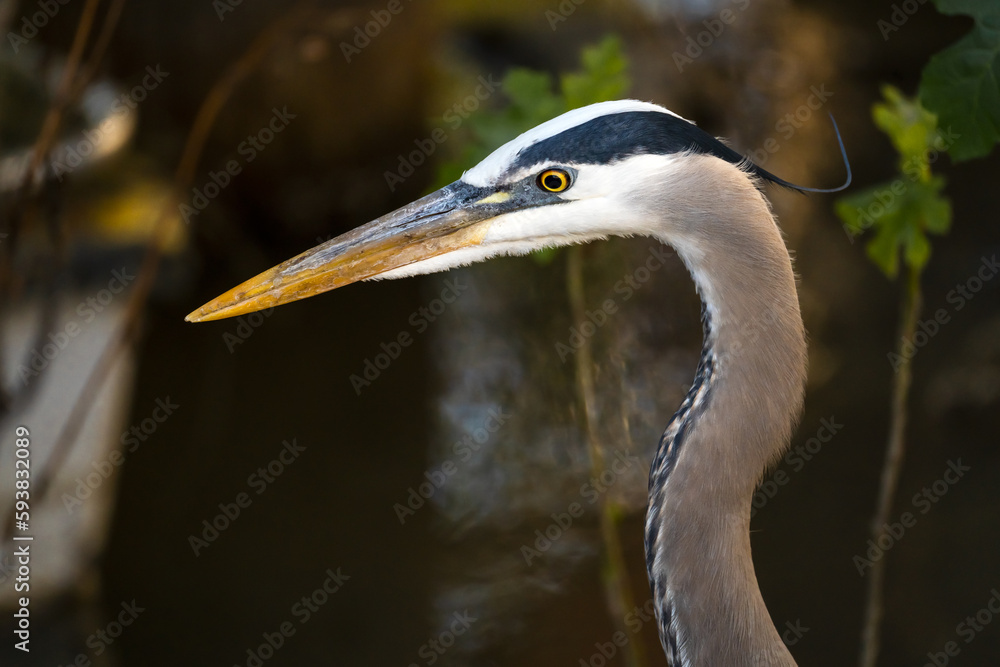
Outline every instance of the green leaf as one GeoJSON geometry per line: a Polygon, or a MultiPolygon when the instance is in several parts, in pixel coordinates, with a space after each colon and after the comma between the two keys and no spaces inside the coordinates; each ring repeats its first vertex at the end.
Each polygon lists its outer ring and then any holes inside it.
{"type": "Polygon", "coordinates": [[[894,233],[888,226],[883,226],[878,229],[875,236],[866,247],[866,251],[869,257],[883,272],[888,278],[894,278],[898,273],[898,254],[896,240],[894,233]]]}
{"type": "Polygon", "coordinates": [[[594,103],[618,99],[625,95],[630,86],[630,82],[627,72],[628,63],[622,51],[620,39],[615,35],[610,35],[596,46],[585,48],[582,53],[583,72],[568,74],[561,76],[561,86],[566,105],[570,109],[594,103]]]}
{"type": "Polygon", "coordinates": [[[958,161],[987,155],[1000,138],[1000,4],[995,0],[936,0],[935,4],[942,13],[969,15],[976,21],[971,32],[951,46],[932,57],[922,74],[919,96],[926,107],[938,115],[940,126],[957,136],[948,150],[954,160],[958,161]]]}
{"type": "Polygon", "coordinates": [[[911,228],[904,244],[904,255],[907,264],[922,269],[926,264],[929,259],[931,252],[931,245],[923,231],[915,228],[911,228]]]}
{"type": "MultiPolygon", "coordinates": [[[[950,229],[952,217],[952,212],[949,200],[943,197],[937,197],[935,198],[928,198],[924,203],[923,215],[924,227],[928,232],[940,235],[946,234],[950,229]]],[[[940,185],[943,187],[943,178],[940,185]]]]}
{"type": "Polygon", "coordinates": [[[535,71],[524,68],[513,68],[503,78],[502,87],[511,104],[507,111],[512,111],[515,117],[524,117],[548,119],[550,114],[557,115],[565,110],[565,104],[559,97],[552,92],[553,81],[549,74],[535,71]]]}
{"type": "Polygon", "coordinates": [[[940,194],[945,184],[943,177],[935,177],[927,181],[901,178],[840,199],[834,209],[853,237],[873,228],[875,234],[866,247],[868,255],[888,277],[893,278],[898,274],[900,252],[908,265],[919,270],[925,266],[932,250],[926,233],[943,234],[950,228],[951,208],[949,201],[940,194]]]}
{"type": "MultiPolygon", "coordinates": [[[[913,165],[920,178],[926,180],[930,174],[929,166],[927,162],[928,152],[934,148],[937,137],[937,117],[925,109],[914,99],[907,98],[897,89],[886,84],[881,90],[886,101],[873,105],[872,113],[875,124],[887,134],[900,156],[900,165],[913,165]]],[[[906,170],[905,166],[901,166],[901,170],[906,170]]]]}

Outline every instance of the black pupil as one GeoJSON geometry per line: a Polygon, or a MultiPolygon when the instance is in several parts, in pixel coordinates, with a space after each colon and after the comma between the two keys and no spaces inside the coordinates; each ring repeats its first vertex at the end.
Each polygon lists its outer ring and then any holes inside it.
{"type": "Polygon", "coordinates": [[[552,173],[547,175],[543,178],[543,182],[546,187],[551,190],[556,190],[560,189],[563,185],[563,179],[557,174],[552,173]]]}

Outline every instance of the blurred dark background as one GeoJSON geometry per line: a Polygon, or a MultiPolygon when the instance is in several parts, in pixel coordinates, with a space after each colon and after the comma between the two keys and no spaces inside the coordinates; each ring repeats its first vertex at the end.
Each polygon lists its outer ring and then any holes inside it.
{"type": "MultiPolygon", "coordinates": [[[[191,325],[183,315],[254,274],[424,194],[435,179],[435,162],[457,156],[463,134],[445,114],[515,65],[557,73],[577,68],[580,49],[611,32],[621,35],[631,64],[632,96],[662,104],[749,154],[777,138],[765,168],[799,184],[827,187],[843,177],[827,112],[839,121],[859,188],[890,178],[896,155],[869,115],[883,82],[913,93],[926,60],[969,30],[972,21],[941,15],[927,2],[885,40],[876,23],[893,12],[893,3],[810,1],[409,2],[363,46],[357,31],[385,12],[388,3],[154,2],[127,1],[86,100],[95,108],[124,92],[143,99],[116,117],[123,126],[91,143],[109,152],[42,184],[25,216],[4,304],[4,377],[12,397],[0,440],[4,471],[12,470],[14,425],[33,429],[37,471],[79,397],[101,390],[44,507],[35,507],[31,654],[14,651],[8,630],[1,664],[197,665],[598,665],[616,627],[603,595],[597,513],[587,513],[538,561],[528,565],[519,551],[575,499],[590,475],[574,395],[574,369],[554,349],[574,325],[566,293],[566,259],[510,258],[421,279],[361,284],[249,318],[191,325]],[[114,275],[137,275],[157,225],[168,240],[134,340],[101,388],[89,384],[89,372],[127,312],[129,290],[115,292],[114,275]],[[197,213],[165,204],[198,109],[235,66],[242,74],[230,85],[195,166],[188,205],[226,181],[197,213]],[[415,341],[358,392],[351,379],[404,331],[415,341]],[[689,64],[674,58],[726,7],[737,17],[689,64]],[[399,506],[450,459],[458,470],[401,524],[399,506]],[[438,127],[448,139],[392,188],[386,177],[438,127]],[[30,356],[75,321],[84,332],[35,374],[30,356]],[[818,88],[831,94],[789,137],[776,127],[818,88]],[[423,330],[412,316],[440,299],[449,279],[467,289],[423,330]],[[467,460],[454,444],[491,426],[490,413],[507,415],[467,460]],[[250,501],[233,520],[219,518],[242,494],[250,501]],[[455,613],[477,619],[451,638],[455,613]],[[219,176],[231,160],[240,167],[228,180],[219,176]]],[[[954,209],[953,231],[938,239],[924,278],[924,318],[943,307],[951,317],[915,356],[908,447],[893,516],[912,511],[918,520],[889,551],[880,665],[924,665],[951,640],[961,648],[948,664],[1000,664],[1000,622],[981,625],[968,643],[958,626],[1000,594],[997,439],[1000,386],[1000,282],[989,279],[959,311],[948,296],[999,251],[997,178],[1000,157],[955,164],[939,159],[954,209]],[[923,514],[912,499],[958,461],[971,469],[923,514]]],[[[834,196],[770,190],[770,196],[796,261],[810,347],[810,385],[793,448],[815,436],[825,418],[843,426],[805,465],[781,464],[790,478],[754,517],[753,560],[776,627],[808,627],[790,648],[802,665],[845,665],[857,659],[866,581],[852,559],[865,555],[887,433],[900,286],[885,279],[832,215],[834,196]]],[[[693,374],[701,345],[697,300],[683,266],[674,256],[594,339],[604,445],[636,452],[645,464],[693,374]]],[[[48,104],[45,82],[57,79],[88,3],[78,0],[58,8],[26,43],[4,38],[1,156],[16,156],[35,141],[48,104]]],[[[587,304],[595,306],[649,257],[651,240],[617,239],[585,249],[587,304]]],[[[648,599],[642,551],[645,467],[609,491],[626,510],[620,531],[637,604],[648,599]]],[[[22,35],[39,2],[1,2],[4,34],[22,35]]],[[[651,665],[665,664],[653,623],[630,635],[651,665]]],[[[92,112],[71,112],[62,133],[78,149],[92,112]]],[[[11,566],[4,560],[4,629],[15,607],[11,566]]],[[[495,108],[506,102],[499,88],[476,103],[495,108]]],[[[4,473],[1,508],[13,497],[12,475],[4,473]]],[[[94,32],[111,4],[99,3],[94,32]]],[[[605,664],[625,664],[620,650],[605,664]]]]}

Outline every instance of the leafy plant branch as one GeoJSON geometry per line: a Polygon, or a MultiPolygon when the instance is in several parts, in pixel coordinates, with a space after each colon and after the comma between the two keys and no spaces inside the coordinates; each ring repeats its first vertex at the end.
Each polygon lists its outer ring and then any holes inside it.
{"type": "MultiPolygon", "coordinates": [[[[876,126],[887,134],[899,156],[896,178],[839,200],[835,208],[851,239],[866,233],[871,234],[865,248],[869,257],[889,279],[895,279],[904,264],[898,346],[887,357],[895,373],[890,408],[890,425],[876,508],[870,527],[872,539],[877,541],[889,521],[905,454],[908,397],[911,385],[913,347],[922,299],[920,277],[931,255],[930,235],[946,235],[952,224],[952,207],[944,194],[946,179],[932,173],[932,165],[946,151],[955,162],[989,154],[1000,137],[1000,5],[990,0],[934,0],[941,13],[970,15],[975,26],[964,38],[932,57],[923,72],[918,97],[909,98],[891,86],[882,87],[884,101],[874,104],[872,114],[876,126]]],[[[869,572],[859,663],[862,667],[876,667],[883,607],[886,557],[874,562],[869,572]]]]}

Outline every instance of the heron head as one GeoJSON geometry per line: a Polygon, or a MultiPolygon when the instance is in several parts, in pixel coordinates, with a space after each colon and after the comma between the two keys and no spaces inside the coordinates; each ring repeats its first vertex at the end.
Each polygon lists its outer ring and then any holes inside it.
{"type": "MultiPolygon", "coordinates": [[[[599,103],[571,111],[536,127],[497,149],[454,183],[297,256],[250,279],[189,314],[187,321],[205,321],[239,315],[301,299],[361,280],[388,279],[437,272],[504,254],[522,254],[548,247],[585,242],[613,234],[629,235],[651,233],[648,206],[665,172],[683,167],[685,155],[707,154],[744,167],[743,157],[688,121],[657,105],[630,100],[599,103]]],[[[669,193],[657,192],[656,198],[669,197],[669,193]]]]}

